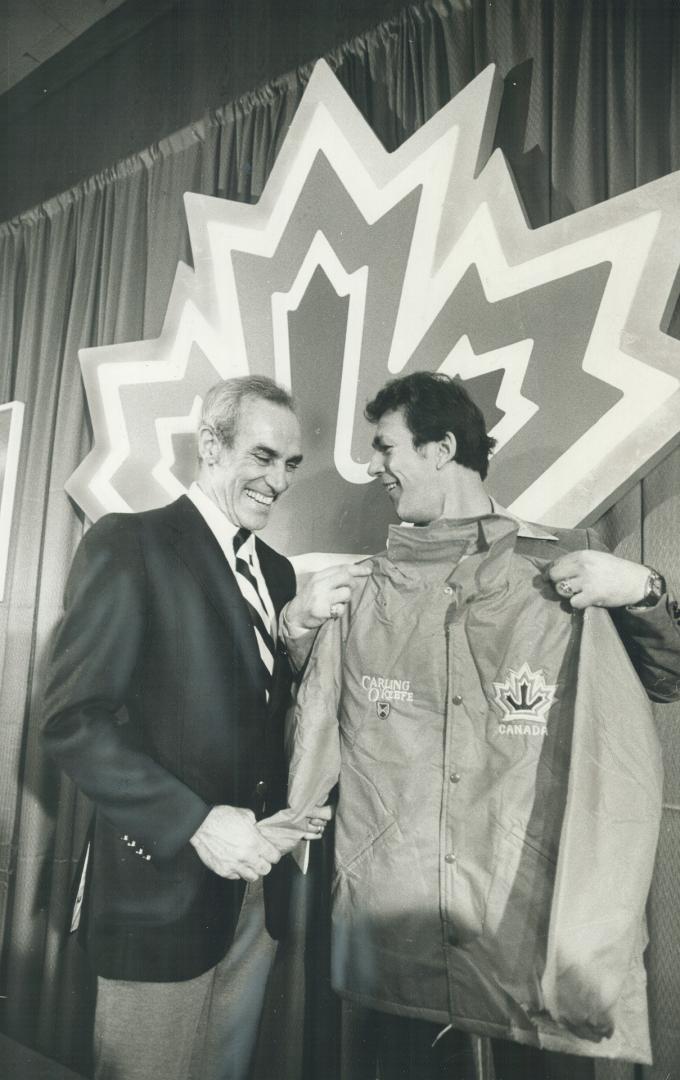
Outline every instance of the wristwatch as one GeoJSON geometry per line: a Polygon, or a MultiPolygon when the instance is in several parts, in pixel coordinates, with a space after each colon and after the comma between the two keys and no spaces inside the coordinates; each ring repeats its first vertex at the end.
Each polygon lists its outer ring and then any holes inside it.
{"type": "Polygon", "coordinates": [[[644,595],[642,600],[633,605],[629,605],[632,610],[640,608],[649,608],[654,607],[666,591],[666,582],[664,577],[657,571],[653,568],[649,567],[649,575],[647,579],[644,595]]]}

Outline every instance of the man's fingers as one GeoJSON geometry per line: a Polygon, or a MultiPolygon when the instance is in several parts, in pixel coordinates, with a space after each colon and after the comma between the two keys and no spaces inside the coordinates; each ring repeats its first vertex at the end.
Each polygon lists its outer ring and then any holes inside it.
{"type": "Polygon", "coordinates": [[[367,578],[373,569],[370,559],[362,559],[362,563],[343,563],[339,566],[329,566],[327,570],[319,570],[313,578],[320,592],[331,593],[338,589],[346,589],[346,598],[349,598],[352,582],[359,578],[367,578]]]}
{"type": "Polygon", "coordinates": [[[228,868],[237,872],[241,878],[251,881],[256,880],[260,877],[265,876],[271,869],[271,862],[267,859],[265,859],[256,854],[249,856],[244,856],[228,868]]]}
{"type": "Polygon", "coordinates": [[[348,567],[349,573],[352,578],[359,578],[367,576],[371,574],[373,569],[372,557],[350,564],[348,567]]]}
{"type": "Polygon", "coordinates": [[[372,561],[368,559],[353,563],[345,563],[319,572],[319,578],[327,588],[349,587],[355,579],[369,576],[372,571],[372,561]]]}
{"type": "Polygon", "coordinates": [[[323,836],[325,827],[327,823],[332,817],[332,808],[329,804],[324,806],[316,807],[307,819],[306,818],[309,828],[304,834],[305,839],[312,840],[319,839],[323,836]]]}
{"type": "Polygon", "coordinates": [[[578,593],[573,596],[570,602],[572,608],[576,610],[581,610],[593,605],[593,601],[588,599],[584,593],[578,593]]]}
{"type": "Polygon", "coordinates": [[[571,601],[571,599],[582,591],[582,584],[576,577],[571,578],[562,578],[552,583],[557,594],[563,600],[571,601]]]}
{"type": "Polygon", "coordinates": [[[576,576],[579,572],[582,566],[579,554],[569,553],[557,559],[547,567],[547,572],[549,577],[554,582],[561,579],[576,576]]]}
{"type": "Polygon", "coordinates": [[[238,876],[242,879],[252,883],[257,881],[261,875],[259,875],[256,871],[245,865],[243,865],[240,872],[238,876]]]}
{"type": "Polygon", "coordinates": [[[581,568],[577,559],[573,555],[569,554],[558,559],[547,567],[546,576],[561,599],[572,603],[573,607],[579,607],[573,603],[573,598],[581,592],[583,585],[581,579],[581,568]]]}
{"type": "MultiPolygon", "coordinates": [[[[366,576],[371,573],[371,568],[365,564],[359,564],[362,573],[351,574],[349,578],[344,573],[342,579],[329,589],[327,598],[331,615],[336,618],[344,609],[346,604],[350,601],[352,593],[350,585],[346,582],[353,578],[366,576]]],[[[346,569],[351,572],[354,568],[351,566],[346,569]]]]}
{"type": "Polygon", "coordinates": [[[315,629],[329,618],[337,618],[343,611],[351,595],[351,587],[355,579],[367,576],[372,572],[371,560],[362,560],[359,564],[345,563],[318,571],[309,577],[286,607],[286,618],[290,627],[301,627],[305,629],[315,629]]]}
{"type": "Polygon", "coordinates": [[[350,598],[351,593],[348,587],[343,586],[337,588],[330,592],[327,601],[329,609],[329,617],[336,620],[344,612],[346,605],[350,598]]]}
{"type": "Polygon", "coordinates": [[[242,878],[253,882],[270,871],[272,865],[281,859],[280,850],[264,836],[257,827],[255,815],[249,808],[215,807],[204,824],[191,839],[199,857],[213,872],[230,879],[242,878]]]}
{"type": "Polygon", "coordinates": [[[351,591],[349,587],[345,585],[339,585],[330,592],[329,597],[332,603],[340,603],[344,604],[349,601],[351,595],[351,591]]]}
{"type": "Polygon", "coordinates": [[[331,805],[324,805],[326,806],[315,807],[311,814],[307,818],[308,823],[315,829],[324,828],[327,822],[331,820],[333,812],[331,805]]]}
{"type": "Polygon", "coordinates": [[[281,855],[277,847],[265,837],[261,830],[258,830],[260,841],[258,848],[258,856],[265,859],[270,863],[277,863],[280,859],[281,855]]]}
{"type": "Polygon", "coordinates": [[[602,597],[590,587],[584,587],[577,590],[571,600],[571,607],[578,610],[591,606],[606,606],[603,602],[602,597]]]}
{"type": "MultiPolygon", "coordinates": [[[[280,850],[281,856],[290,852],[299,844],[301,840],[308,838],[303,830],[298,829],[296,830],[278,830],[277,844],[280,850]]],[[[319,835],[315,833],[315,837],[319,835]]]]}
{"type": "MultiPolygon", "coordinates": [[[[250,881],[255,881],[263,874],[257,872],[255,867],[242,862],[235,863],[231,862],[226,863],[213,857],[207,856],[203,861],[207,867],[220,877],[231,880],[235,880],[244,879],[250,881]]],[[[263,865],[269,865],[263,861],[263,865]]]]}

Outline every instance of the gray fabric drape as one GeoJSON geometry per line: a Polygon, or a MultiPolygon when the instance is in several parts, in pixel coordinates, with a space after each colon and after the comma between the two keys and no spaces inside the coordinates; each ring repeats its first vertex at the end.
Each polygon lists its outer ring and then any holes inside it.
{"type": "MultiPolygon", "coordinates": [[[[50,634],[58,617],[65,577],[84,522],[63,491],[64,482],[89,449],[90,436],[77,356],[80,347],[155,336],[159,332],[178,259],[190,259],[181,194],[188,190],[249,201],[258,199],[310,73],[307,67],[258,90],[0,228],[0,402],[19,399],[27,405],[8,584],[0,612],[0,935],[3,963],[4,1029],[12,1036],[78,1065],[86,1061],[87,992],[83,960],[65,939],[69,885],[86,818],[84,803],[43,758],[38,739],[43,668],[50,634]]],[[[575,211],[680,167],[680,6],[654,0],[434,0],[418,4],[327,58],[387,148],[394,149],[492,60],[507,81],[497,137],[514,171],[533,227],[575,211]]],[[[650,909],[652,936],[650,960],[655,1066],[644,1073],[651,1080],[680,1072],[680,918],[675,898],[680,860],[680,708],[666,707],[658,716],[666,753],[667,806],[650,909]]],[[[675,451],[604,517],[603,536],[621,552],[657,565],[680,582],[679,522],[680,454],[675,451]]],[[[326,1079],[318,1062],[353,1040],[347,1028],[324,1045],[318,1036],[307,1049],[306,1076],[326,1079]]],[[[598,1065],[601,1080],[632,1080],[629,1066],[598,1065]]]]}

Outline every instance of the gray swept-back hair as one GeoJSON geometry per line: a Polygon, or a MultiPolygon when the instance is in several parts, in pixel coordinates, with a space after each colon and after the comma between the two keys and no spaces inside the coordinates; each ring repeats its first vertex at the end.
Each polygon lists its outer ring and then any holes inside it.
{"type": "Polygon", "coordinates": [[[295,411],[294,400],[287,390],[266,376],[250,375],[220,381],[209,389],[204,397],[201,419],[201,423],[211,427],[221,444],[228,447],[233,445],[242,406],[247,399],[260,399],[295,411]]]}

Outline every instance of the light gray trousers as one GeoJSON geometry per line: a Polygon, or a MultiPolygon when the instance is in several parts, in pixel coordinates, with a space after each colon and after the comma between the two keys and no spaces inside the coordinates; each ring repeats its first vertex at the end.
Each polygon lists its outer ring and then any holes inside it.
{"type": "Polygon", "coordinates": [[[233,943],[226,957],[214,968],[193,980],[171,983],[146,983],[98,978],[94,1036],[95,1080],[247,1080],[256,1041],[267,981],[277,947],[265,929],[262,880],[247,887],[233,943]]]}

